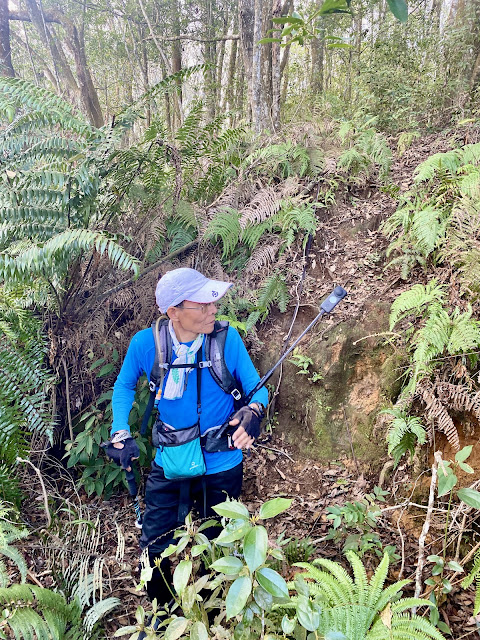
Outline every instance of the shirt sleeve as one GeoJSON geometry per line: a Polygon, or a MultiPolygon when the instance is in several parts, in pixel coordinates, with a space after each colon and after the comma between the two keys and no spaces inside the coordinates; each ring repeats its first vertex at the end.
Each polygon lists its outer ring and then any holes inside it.
{"type": "MultiPolygon", "coordinates": [[[[243,392],[246,397],[259,381],[260,377],[237,330],[229,326],[225,347],[225,359],[228,368],[239,382],[241,383],[243,392]]],[[[263,386],[252,398],[250,402],[258,402],[265,406],[268,404],[268,390],[263,386]]]]}
{"type": "Polygon", "coordinates": [[[112,404],[113,416],[113,420],[111,433],[124,429],[130,431],[130,427],[128,423],[129,415],[134,401],[136,386],[139,379],[143,374],[145,369],[142,361],[144,353],[144,341],[140,332],[132,338],[119,374],[113,388],[112,404]]]}

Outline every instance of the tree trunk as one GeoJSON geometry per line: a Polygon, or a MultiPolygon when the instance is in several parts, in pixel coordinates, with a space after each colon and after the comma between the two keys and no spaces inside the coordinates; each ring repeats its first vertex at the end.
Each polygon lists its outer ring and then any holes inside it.
{"type": "MultiPolygon", "coordinates": [[[[272,104],[271,117],[274,130],[277,131],[280,127],[281,95],[281,66],[280,43],[272,43],[271,47],[272,65],[272,104]]],[[[281,0],[274,0],[272,15],[274,17],[280,17],[282,14],[282,7],[281,0]]]]}
{"type": "Polygon", "coordinates": [[[0,76],[14,77],[15,75],[11,57],[10,35],[9,22],[9,13],[8,0],[0,0],[0,76]]]}
{"type": "Polygon", "coordinates": [[[253,100],[253,52],[255,16],[255,0],[239,0],[239,21],[240,41],[242,50],[244,65],[244,69],[247,85],[248,104],[251,111],[252,110],[253,100]]]}
{"type": "MultiPolygon", "coordinates": [[[[228,76],[226,84],[225,103],[225,108],[231,111],[235,108],[235,74],[237,62],[237,55],[238,41],[234,39],[231,44],[228,72],[228,76]]],[[[237,21],[235,18],[233,28],[235,30],[237,21]]]]}
{"type": "Polygon", "coordinates": [[[319,16],[318,23],[318,36],[312,39],[311,50],[312,65],[311,86],[314,97],[323,93],[324,77],[324,64],[325,30],[323,18],[319,16]]]}
{"type": "Polygon", "coordinates": [[[76,25],[65,17],[62,22],[67,34],[67,45],[74,58],[76,71],[80,89],[80,95],[83,108],[92,124],[100,129],[104,124],[104,120],[97,92],[91,76],[86,56],[84,38],[82,29],[79,30],[76,25]]]}
{"type": "Polygon", "coordinates": [[[42,42],[51,55],[56,78],[56,83],[55,90],[59,93],[63,90],[67,89],[72,97],[77,101],[79,97],[79,88],[71,70],[68,64],[64,53],[59,42],[57,47],[56,38],[53,38],[42,10],[37,4],[35,0],[25,0],[27,9],[30,19],[36,30],[42,42]],[[66,86],[60,81],[60,75],[66,86]]]}

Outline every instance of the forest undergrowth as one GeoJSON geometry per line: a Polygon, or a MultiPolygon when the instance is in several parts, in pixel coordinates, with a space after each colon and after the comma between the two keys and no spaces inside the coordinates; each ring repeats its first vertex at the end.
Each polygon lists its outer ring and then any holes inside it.
{"type": "MultiPolygon", "coordinates": [[[[6,506],[1,515],[1,600],[5,611],[0,633],[29,638],[33,630],[58,637],[112,637],[123,626],[133,639],[150,606],[135,586],[142,579],[137,566],[138,535],[120,471],[101,457],[100,443],[109,437],[111,387],[132,334],[157,318],[152,292],[159,276],[173,266],[194,266],[216,278],[235,281],[236,294],[227,298],[219,313],[239,329],[257,359],[266,340],[280,343],[277,323],[306,322],[335,282],[349,289],[348,303],[329,320],[325,332],[347,317],[362,322],[371,299],[391,304],[390,329],[374,339],[402,356],[400,391],[386,398],[373,435],[389,444],[383,470],[363,468],[355,455],[323,464],[300,457],[283,432],[273,405],[265,434],[247,460],[243,505],[224,507],[223,557],[189,521],[184,546],[177,546],[176,584],[180,608],[166,624],[165,638],[207,638],[208,605],[195,596],[207,583],[195,575],[200,554],[207,554],[217,575],[211,580],[212,607],[224,613],[210,637],[269,637],[384,638],[440,638],[451,631],[454,639],[476,633],[480,598],[473,587],[480,567],[476,513],[480,505],[477,481],[469,481],[478,464],[475,433],[480,415],[478,384],[478,276],[480,131],[473,123],[428,136],[387,138],[362,114],[350,121],[308,123],[255,143],[245,127],[226,128],[223,117],[205,125],[203,104],[198,103],[172,137],[154,120],[140,142],[125,148],[123,138],[136,116],[134,107],[102,130],[87,124],[65,102],[21,81],[2,79],[3,110],[25,110],[2,131],[6,179],[0,185],[1,218],[0,369],[8,384],[2,389],[0,486],[6,506]],[[344,591],[333,592],[328,572],[344,581],[344,591]],[[410,579],[410,586],[386,587],[387,581],[410,579]],[[347,579],[340,565],[354,568],[355,584],[347,579]],[[263,521],[277,516],[267,531],[251,514],[263,521]],[[307,580],[297,577],[301,568],[310,574],[307,580]]],[[[149,394],[143,381],[130,419],[136,430],[149,394]]],[[[153,452],[147,438],[141,444],[143,475],[153,452]]],[[[160,94],[176,81],[168,79],[155,88],[160,94]]]]}

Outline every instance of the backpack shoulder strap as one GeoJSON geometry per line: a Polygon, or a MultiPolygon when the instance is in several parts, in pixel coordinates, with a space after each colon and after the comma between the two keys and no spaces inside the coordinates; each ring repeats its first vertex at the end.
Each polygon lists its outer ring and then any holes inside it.
{"type": "Polygon", "coordinates": [[[170,363],[172,354],[172,342],[170,334],[168,330],[168,317],[162,316],[152,323],[152,328],[155,344],[155,354],[154,361],[149,378],[149,387],[151,392],[155,393],[156,388],[162,386],[165,375],[170,363]]]}
{"type": "Polygon", "coordinates": [[[225,344],[229,327],[228,321],[215,321],[214,329],[212,333],[207,335],[205,343],[205,354],[206,360],[211,362],[210,372],[214,380],[224,392],[232,395],[235,401],[239,402],[242,397],[241,385],[234,377],[227,367],[224,356],[225,344]]]}
{"type": "Polygon", "coordinates": [[[166,369],[168,369],[168,363],[170,362],[172,349],[171,342],[171,337],[168,331],[168,317],[162,316],[152,323],[152,328],[155,345],[155,352],[154,361],[149,378],[149,382],[150,396],[143,417],[140,433],[142,436],[146,433],[150,416],[154,407],[156,391],[156,387],[162,388],[166,369]]]}

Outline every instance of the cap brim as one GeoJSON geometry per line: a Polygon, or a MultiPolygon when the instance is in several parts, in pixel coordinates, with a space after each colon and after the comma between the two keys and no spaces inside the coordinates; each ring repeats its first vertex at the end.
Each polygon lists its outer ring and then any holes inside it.
{"type": "Polygon", "coordinates": [[[200,303],[211,303],[217,301],[223,297],[229,288],[233,286],[233,283],[229,283],[221,281],[210,280],[193,294],[190,294],[187,299],[190,301],[200,303]]]}

